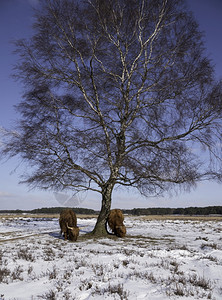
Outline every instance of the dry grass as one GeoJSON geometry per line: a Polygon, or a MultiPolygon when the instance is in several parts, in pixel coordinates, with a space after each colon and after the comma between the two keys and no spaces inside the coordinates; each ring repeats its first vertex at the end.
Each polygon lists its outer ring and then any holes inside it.
{"type": "Polygon", "coordinates": [[[199,216],[181,215],[149,215],[147,216],[132,216],[133,218],[143,220],[181,220],[186,221],[190,220],[193,221],[222,221],[222,215],[208,216],[199,216]]]}
{"type": "MultiPolygon", "coordinates": [[[[32,214],[27,213],[23,214],[19,213],[3,214],[0,213],[0,219],[4,218],[5,219],[20,218],[59,218],[60,214],[32,214]]],[[[91,215],[81,214],[77,214],[77,218],[81,219],[85,218],[83,219],[94,218],[98,216],[96,215],[91,215]]]]}
{"type": "MultiPolygon", "coordinates": [[[[202,215],[198,216],[188,215],[151,215],[143,216],[145,215],[137,216],[128,215],[128,217],[132,218],[136,220],[148,220],[146,221],[155,220],[169,220],[198,221],[222,221],[222,215],[209,215],[211,216],[206,215],[206,216],[202,215]]],[[[33,214],[29,213],[23,214],[18,213],[8,214],[1,214],[0,212],[0,221],[3,217],[4,219],[21,218],[59,218],[59,214],[33,214]]],[[[87,219],[96,218],[99,216],[97,215],[96,215],[77,214],[77,218],[80,219],[87,219]]]]}
{"type": "Polygon", "coordinates": [[[0,219],[5,218],[5,219],[20,218],[58,218],[59,216],[59,214],[35,214],[23,213],[25,214],[20,213],[16,213],[4,214],[5,213],[1,214],[0,212],[0,219]]]}

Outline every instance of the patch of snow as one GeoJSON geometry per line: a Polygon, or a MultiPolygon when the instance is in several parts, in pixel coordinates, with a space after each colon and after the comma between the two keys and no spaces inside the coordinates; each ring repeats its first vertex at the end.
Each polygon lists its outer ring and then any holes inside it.
{"type": "Polygon", "coordinates": [[[85,233],[90,232],[94,227],[96,219],[78,219],[78,225],[81,229],[79,238],[75,243],[64,241],[60,234],[58,219],[52,218],[30,218],[24,216],[19,218],[0,219],[0,300],[21,299],[76,299],[80,300],[124,299],[132,300],[141,299],[159,300],[166,299],[212,299],[217,300],[222,299],[222,223],[217,221],[159,220],[145,220],[128,216],[124,219],[127,229],[127,234],[125,238],[106,238],[100,239],[84,237],[85,233]]]}

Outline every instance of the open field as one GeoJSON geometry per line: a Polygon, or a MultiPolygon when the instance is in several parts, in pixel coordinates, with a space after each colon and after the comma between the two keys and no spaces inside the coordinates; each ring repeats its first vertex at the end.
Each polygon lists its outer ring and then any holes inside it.
{"type": "Polygon", "coordinates": [[[85,234],[93,229],[96,221],[95,216],[78,216],[78,224],[81,228],[79,240],[74,243],[64,241],[59,235],[58,215],[29,215],[0,215],[0,299],[76,299],[80,300],[89,299],[127,299],[131,300],[148,299],[213,299],[218,300],[222,298],[222,220],[220,216],[215,217],[147,216],[136,217],[126,216],[127,236],[123,239],[114,237],[100,239],[86,238],[85,234]]]}
{"type": "MultiPolygon", "coordinates": [[[[192,215],[156,215],[136,216],[130,216],[132,215],[128,216],[135,219],[141,219],[149,221],[150,220],[191,220],[195,221],[199,220],[204,221],[221,221],[222,223],[222,215],[196,215],[198,216],[192,215]]],[[[19,214],[15,213],[15,214],[11,213],[7,214],[3,213],[0,213],[0,221],[3,217],[3,219],[8,218],[8,219],[15,218],[24,218],[22,217],[31,218],[59,218],[59,214],[41,214],[23,213],[19,214]]],[[[97,216],[95,215],[77,214],[77,218],[81,219],[94,218],[97,216]]]]}
{"type": "Polygon", "coordinates": [[[222,222],[222,215],[210,215],[212,216],[204,215],[200,215],[196,216],[192,215],[147,215],[149,216],[144,216],[134,217],[137,218],[145,220],[182,220],[199,221],[218,221],[222,222]]]}
{"type": "MultiPolygon", "coordinates": [[[[3,219],[23,218],[47,218],[52,219],[50,218],[55,218],[59,219],[59,214],[33,214],[29,213],[15,214],[10,213],[8,214],[1,214],[0,212],[0,220],[3,219]]],[[[95,215],[87,215],[81,214],[76,216],[81,219],[94,218],[97,216],[95,215]]]]}

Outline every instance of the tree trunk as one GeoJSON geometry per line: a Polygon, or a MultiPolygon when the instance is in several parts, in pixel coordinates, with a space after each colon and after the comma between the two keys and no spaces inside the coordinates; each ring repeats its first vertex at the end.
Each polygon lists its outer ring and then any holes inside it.
{"type": "Polygon", "coordinates": [[[111,198],[112,192],[114,185],[108,184],[110,185],[106,185],[102,190],[102,204],[100,212],[95,226],[93,231],[92,232],[93,235],[100,236],[107,236],[106,225],[107,218],[109,214],[111,206],[111,198]]]}

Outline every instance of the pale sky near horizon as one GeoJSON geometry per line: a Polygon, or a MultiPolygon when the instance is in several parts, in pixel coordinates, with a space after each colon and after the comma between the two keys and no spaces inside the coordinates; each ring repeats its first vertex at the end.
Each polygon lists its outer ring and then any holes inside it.
{"type": "MultiPolygon", "coordinates": [[[[16,116],[13,106],[20,101],[22,92],[22,86],[14,81],[10,76],[13,66],[16,62],[16,57],[12,52],[14,48],[10,41],[20,38],[26,37],[31,34],[31,27],[33,19],[32,14],[32,6],[37,7],[39,0],[0,0],[0,96],[0,127],[10,128],[14,123],[16,116]]],[[[29,209],[56,206],[62,206],[66,198],[71,197],[70,193],[62,195],[58,194],[56,196],[50,192],[40,192],[36,190],[30,190],[27,186],[18,184],[21,171],[25,168],[20,166],[15,170],[18,164],[17,159],[11,159],[7,161],[0,161],[0,209],[29,209]]],[[[222,205],[222,184],[207,182],[199,183],[194,191],[173,195],[166,195],[160,198],[143,198],[134,190],[127,192],[118,189],[113,196],[113,207],[125,208],[144,207],[174,207],[205,206],[222,205]]],[[[222,0],[188,0],[188,4],[199,24],[201,30],[205,32],[205,38],[207,51],[215,67],[217,77],[222,79],[222,0]]],[[[69,201],[70,206],[77,206],[95,209],[100,209],[101,202],[101,198],[100,194],[89,193],[83,195],[79,198],[69,201]]]]}

